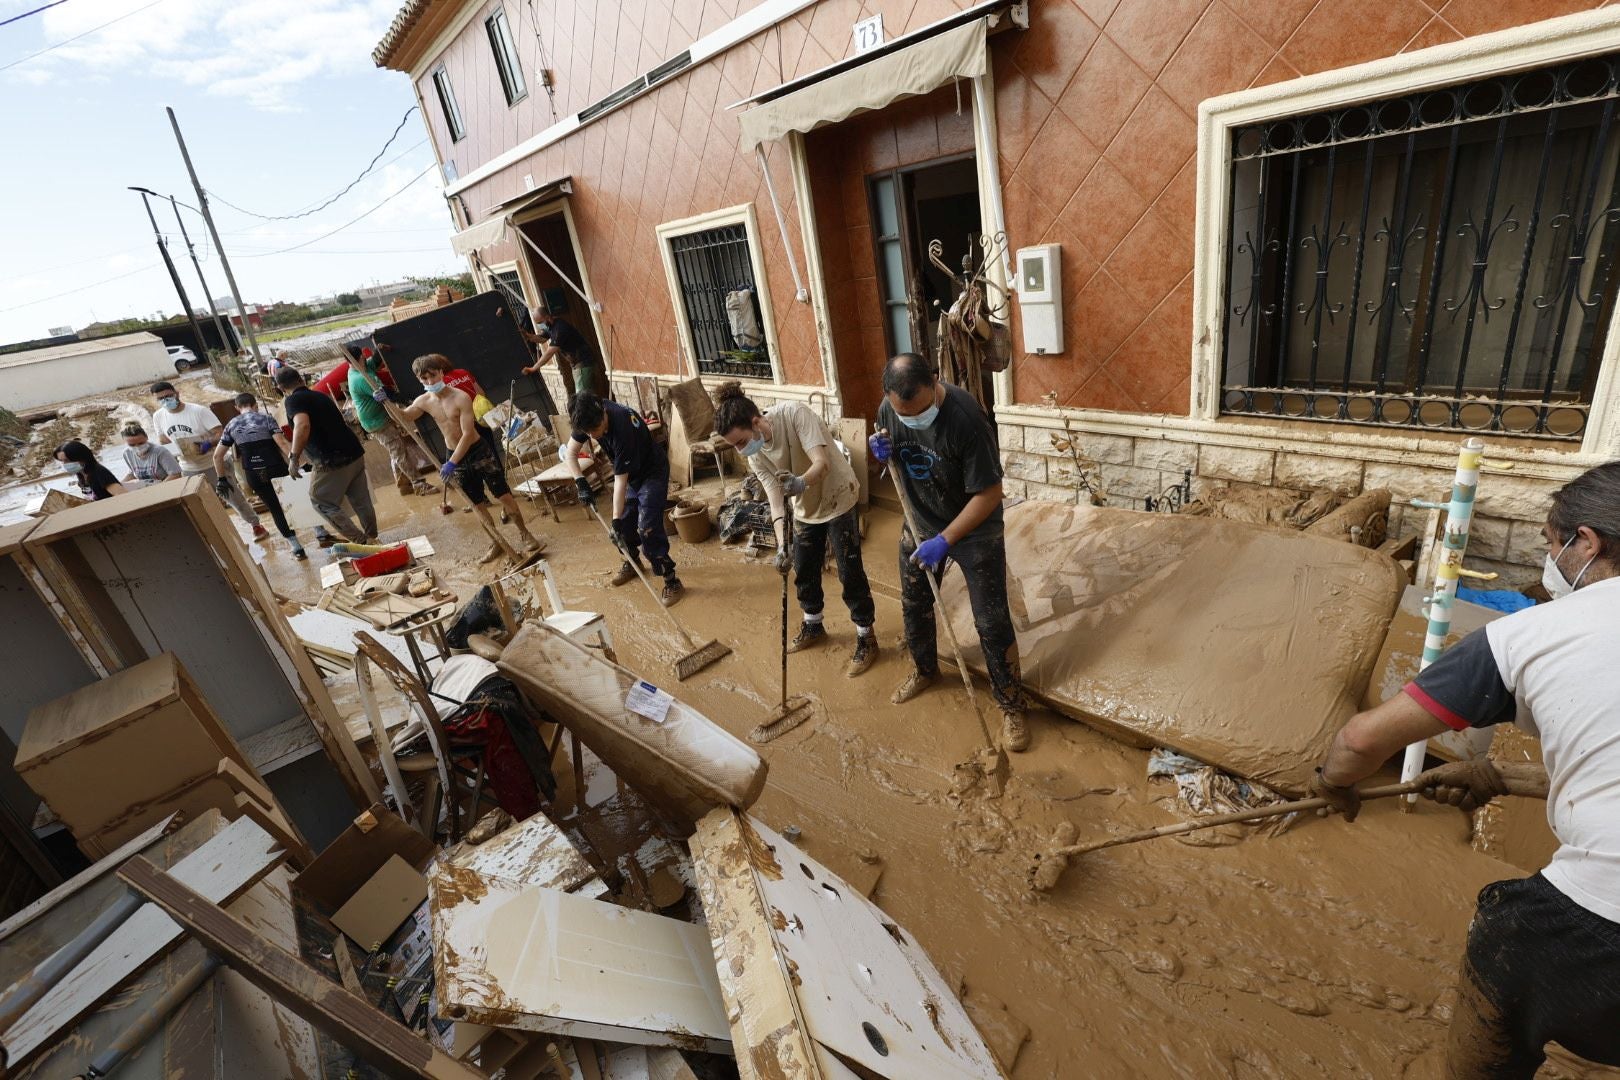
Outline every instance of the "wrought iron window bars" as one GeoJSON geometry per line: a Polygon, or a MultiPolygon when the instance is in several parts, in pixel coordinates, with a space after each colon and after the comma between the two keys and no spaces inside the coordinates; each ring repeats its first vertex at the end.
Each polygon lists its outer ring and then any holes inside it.
{"type": "Polygon", "coordinates": [[[745,289],[752,295],[755,317],[763,324],[758,302],[746,227],[741,222],[670,238],[669,243],[700,373],[772,379],[771,363],[764,344],[754,348],[744,348],[734,339],[726,308],[728,294],[745,289]]]}

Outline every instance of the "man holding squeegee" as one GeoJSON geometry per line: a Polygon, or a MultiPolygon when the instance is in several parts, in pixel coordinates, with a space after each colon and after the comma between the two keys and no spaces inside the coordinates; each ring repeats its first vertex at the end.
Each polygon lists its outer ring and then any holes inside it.
{"type": "Polygon", "coordinates": [[[1002,472],[995,434],[984,411],[966,391],[940,381],[926,360],[916,353],[902,353],[890,359],[883,373],[884,400],[878,412],[878,429],[868,441],[872,457],[893,471],[924,535],[902,534],[900,552],[901,592],[905,642],[915,669],[892,695],[893,703],[904,703],[927,689],[939,675],[933,595],[925,574],[941,575],[947,558],[962,570],[994,698],[1002,714],[1002,745],[1007,751],[1024,751],[1029,744],[1017,647],[1008,602],[1002,516],[1002,472]]]}
{"type": "Polygon", "coordinates": [[[625,561],[611,581],[616,587],[635,579],[643,550],[652,570],[665,579],[659,599],[666,608],[676,604],[684,594],[684,587],[677,575],[664,522],[669,482],[669,461],[663,448],[652,438],[640,413],[586,391],[576,394],[570,409],[572,435],[564,458],[575,481],[580,502],[594,511],[596,495],[579,465],[579,455],[588,450],[589,441],[595,438],[612,462],[614,481],[612,496],[612,528],[625,561]]]}
{"type": "Polygon", "coordinates": [[[1355,786],[1405,746],[1450,730],[1513,722],[1540,738],[1547,778],[1510,779],[1485,759],[1445,765],[1423,774],[1425,796],[1469,810],[1503,793],[1547,797],[1549,824],[1561,845],[1540,874],[1492,883],[1481,890],[1469,933],[1449,1039],[1447,1075],[1452,1078],[1530,1078],[1537,1072],[1550,1040],[1593,1062],[1620,1066],[1620,625],[1620,461],[1590,469],[1556,493],[1543,532],[1548,546],[1542,584],[1555,600],[1499,619],[1460,640],[1388,702],[1354,717],[1336,737],[1311,791],[1353,820],[1361,805],[1355,786]]]}

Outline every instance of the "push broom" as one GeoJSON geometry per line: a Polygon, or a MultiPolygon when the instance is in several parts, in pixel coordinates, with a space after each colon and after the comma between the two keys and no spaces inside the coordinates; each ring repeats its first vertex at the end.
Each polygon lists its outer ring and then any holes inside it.
{"type": "Polygon", "coordinates": [[[586,503],[587,509],[603,530],[614,547],[625,555],[625,559],[671,624],[689,651],[675,661],[674,667],[678,680],[683,681],[710,665],[730,654],[733,650],[713,639],[700,646],[695,646],[691,637],[671,611],[663,605],[661,598],[637,562],[621,549],[619,541],[608,524],[600,515],[592,504],[586,503]]]}

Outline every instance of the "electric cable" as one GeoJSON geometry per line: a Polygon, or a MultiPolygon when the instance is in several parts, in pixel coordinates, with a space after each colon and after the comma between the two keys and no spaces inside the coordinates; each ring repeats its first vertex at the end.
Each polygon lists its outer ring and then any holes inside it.
{"type": "Polygon", "coordinates": [[[68,1],[66,0],[53,0],[51,2],[0,21],[0,28],[33,15],[38,14],[68,1]]]}
{"type": "Polygon", "coordinates": [[[414,103],[406,111],[393,132],[365,169],[341,190],[315,207],[292,214],[282,215],[267,215],[240,207],[212,191],[207,192],[210,197],[228,207],[246,215],[268,221],[293,220],[309,216],[331,205],[349,192],[373,170],[403,129],[412,112],[416,111],[417,107],[414,103]]]}
{"type": "Polygon", "coordinates": [[[140,267],[128,272],[94,282],[86,283],[53,295],[38,298],[4,308],[0,308],[0,312],[7,312],[19,310],[41,303],[67,296],[95,287],[157,269],[157,264],[140,267]]]}
{"type": "Polygon", "coordinates": [[[147,4],[91,28],[79,34],[0,66],[0,73],[89,36],[162,3],[164,0],[151,0],[147,4]]]}
{"type": "Polygon", "coordinates": [[[436,164],[431,164],[411,180],[378,203],[346,223],[316,237],[296,245],[275,251],[241,256],[243,258],[255,258],[283,254],[301,249],[344,230],[378,210],[428,175],[436,168],[436,164]]]}

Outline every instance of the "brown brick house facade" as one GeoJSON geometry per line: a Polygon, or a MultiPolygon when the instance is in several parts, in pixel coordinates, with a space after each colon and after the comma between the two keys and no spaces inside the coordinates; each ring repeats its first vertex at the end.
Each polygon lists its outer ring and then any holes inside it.
{"type": "MultiPolygon", "coordinates": [[[[1402,77],[1422,82],[1423,59],[1468,74],[1467,42],[1502,30],[1536,38],[1535,23],[1597,6],[1571,0],[1516,3],[1497,0],[1034,0],[1005,15],[989,39],[994,171],[978,160],[979,189],[994,174],[1010,247],[1061,245],[1063,352],[1043,357],[1022,352],[1019,301],[1011,303],[1013,366],[997,388],[996,413],[1015,489],[1035,497],[1073,499],[1075,491],[1047,437],[1053,429],[1076,429],[1122,504],[1177,480],[1186,468],[1207,482],[1326,486],[1349,492],[1378,483],[1399,495],[1441,496],[1460,433],[1423,427],[1329,425],[1271,415],[1230,416],[1222,412],[1220,363],[1211,359],[1230,306],[1218,295],[1199,310],[1194,301],[1225,286],[1228,255],[1206,242],[1229,210],[1204,211],[1199,198],[1227,168],[1220,142],[1206,139],[1201,180],[1200,106],[1223,95],[1332,82],[1428,48],[1402,77]],[[1208,266],[1199,273],[1200,229],[1208,266]]],[[[789,240],[784,247],[757,158],[739,149],[738,104],[852,56],[853,24],[879,14],[887,40],[920,31],[973,5],[951,0],[535,0],[412,0],[376,52],[379,64],[411,73],[440,161],[445,164],[458,228],[484,220],[492,209],[563,176],[571,179],[567,213],[580,271],[601,307],[592,320],[618,378],[637,372],[687,378],[695,359],[666,263],[670,224],[745,206],[775,375],[758,386],[762,399],[822,392],[836,411],[870,417],[878,398],[877,375],[896,338],[885,322],[881,243],[873,234],[877,177],[938,161],[983,158],[969,79],[804,134],[764,145],[789,240]],[[527,91],[509,105],[486,22],[505,11],[527,91]],[[692,65],[569,131],[575,116],[690,48],[692,65]],[[465,133],[453,139],[434,78],[438,71],[453,89],[465,133]],[[809,287],[811,303],[797,300],[791,258],[809,287]]],[[[1498,520],[1489,507],[1491,478],[1480,487],[1485,529],[1475,554],[1517,568],[1533,563],[1537,502],[1551,486],[1615,451],[1617,423],[1601,373],[1583,439],[1525,438],[1486,432],[1494,457],[1516,465],[1498,520]]],[[[481,269],[516,268],[529,297],[556,281],[511,240],[479,252],[481,269]]],[[[1581,24],[1587,53],[1620,38],[1619,25],[1601,12],[1581,24]]],[[[1606,334],[1589,351],[1609,352],[1606,334]]]]}

